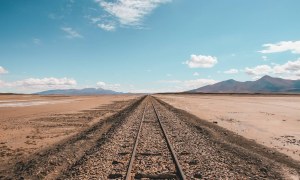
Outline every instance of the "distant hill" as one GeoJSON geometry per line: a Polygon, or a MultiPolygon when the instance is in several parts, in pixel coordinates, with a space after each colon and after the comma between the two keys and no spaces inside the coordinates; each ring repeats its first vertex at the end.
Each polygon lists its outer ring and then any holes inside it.
{"type": "Polygon", "coordinates": [[[187,92],[192,92],[213,93],[300,93],[300,80],[289,80],[280,78],[276,78],[272,77],[266,75],[260,79],[253,81],[240,82],[232,79],[220,82],[212,85],[208,85],[200,88],[189,91],[187,92]]]}
{"type": "Polygon", "coordinates": [[[83,89],[65,89],[49,90],[36,93],[34,94],[45,95],[91,95],[108,94],[122,94],[122,93],[110,90],[108,90],[100,88],[85,88],[83,89]]]}
{"type": "Polygon", "coordinates": [[[4,93],[0,92],[0,95],[23,95],[25,94],[15,93],[4,93]]]}

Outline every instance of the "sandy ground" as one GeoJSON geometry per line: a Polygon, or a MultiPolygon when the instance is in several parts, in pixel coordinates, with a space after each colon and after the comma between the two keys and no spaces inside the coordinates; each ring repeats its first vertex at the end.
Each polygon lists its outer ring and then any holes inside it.
{"type": "Polygon", "coordinates": [[[164,101],[177,108],[182,109],[197,116],[202,119],[213,122],[249,139],[252,139],[259,143],[278,150],[279,151],[288,155],[296,160],[300,160],[300,96],[263,96],[219,95],[155,95],[164,101]]]}
{"type": "Polygon", "coordinates": [[[33,153],[41,149],[52,145],[76,133],[113,114],[126,106],[129,100],[139,97],[136,95],[112,95],[90,96],[49,96],[27,95],[0,95],[0,162],[6,162],[13,161],[13,159],[24,158],[33,153]]]}

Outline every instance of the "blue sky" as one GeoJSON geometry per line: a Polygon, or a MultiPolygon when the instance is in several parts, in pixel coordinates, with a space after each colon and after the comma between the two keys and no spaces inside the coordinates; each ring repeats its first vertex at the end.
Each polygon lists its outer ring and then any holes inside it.
{"type": "Polygon", "coordinates": [[[227,79],[235,79],[241,81],[254,80],[266,74],[273,76],[300,80],[300,23],[299,0],[276,1],[272,0],[254,0],[250,1],[232,0],[188,0],[66,0],[54,1],[48,0],[0,0],[0,92],[22,92],[27,93],[50,89],[98,87],[126,92],[148,92],[181,91],[195,88],[227,79]]]}

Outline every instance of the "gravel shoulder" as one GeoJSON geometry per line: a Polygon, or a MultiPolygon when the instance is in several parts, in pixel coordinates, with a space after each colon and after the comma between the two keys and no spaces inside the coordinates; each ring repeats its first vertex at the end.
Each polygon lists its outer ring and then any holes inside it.
{"type": "Polygon", "coordinates": [[[116,120],[117,124],[106,133],[100,141],[98,141],[97,145],[92,148],[88,151],[79,159],[71,166],[67,169],[60,175],[59,179],[108,179],[109,177],[114,179],[126,176],[126,170],[131,156],[131,152],[137,132],[136,129],[138,129],[141,116],[146,102],[143,97],[140,101],[130,108],[130,112],[123,114],[116,120]]]}
{"type": "Polygon", "coordinates": [[[300,95],[292,95],[252,94],[254,95],[248,94],[157,94],[155,96],[175,107],[186,111],[202,119],[212,123],[217,123],[217,125],[225,128],[247,138],[255,141],[258,143],[277,150],[291,157],[296,160],[300,161],[300,95]]]}
{"type": "MultiPolygon", "coordinates": [[[[193,155],[195,159],[199,154],[205,155],[200,158],[199,162],[204,167],[199,169],[203,176],[207,175],[212,178],[205,169],[216,170],[213,174],[220,178],[222,175],[227,174],[229,178],[237,177],[242,178],[246,178],[255,177],[259,178],[278,179],[299,179],[300,169],[300,162],[293,159],[275,150],[262,145],[258,144],[252,140],[247,139],[233,132],[219,126],[214,123],[203,120],[181,109],[178,109],[161,100],[157,99],[162,106],[160,106],[163,116],[167,116],[166,121],[171,117],[173,127],[171,127],[169,122],[169,131],[174,134],[169,137],[174,137],[179,138],[182,143],[177,146],[177,152],[184,151],[185,148],[187,152],[196,145],[195,149],[199,152],[193,155]],[[173,130],[175,126],[179,127],[182,126],[182,128],[173,130]],[[203,136],[197,141],[194,140],[199,136],[203,136]],[[238,172],[236,176],[229,172],[238,172]],[[186,132],[181,130],[185,130],[188,129],[192,129],[186,132]],[[178,126],[174,125],[178,122],[178,126]]],[[[189,158],[193,157],[192,154],[187,157],[189,158]]]]}

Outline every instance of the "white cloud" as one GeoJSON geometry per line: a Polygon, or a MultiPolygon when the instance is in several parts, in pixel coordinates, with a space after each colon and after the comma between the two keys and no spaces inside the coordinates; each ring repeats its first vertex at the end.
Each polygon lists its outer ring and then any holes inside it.
{"type": "Polygon", "coordinates": [[[30,78],[22,80],[11,82],[6,82],[2,81],[0,85],[3,87],[13,88],[18,87],[16,88],[35,89],[63,89],[73,87],[77,85],[77,83],[74,79],[64,78],[55,78],[51,77],[49,78],[30,78]]]}
{"type": "Polygon", "coordinates": [[[5,67],[0,66],[0,74],[5,74],[9,72],[4,68],[5,67]]]}
{"type": "Polygon", "coordinates": [[[93,17],[95,18],[90,18],[91,22],[94,24],[102,20],[102,18],[98,17],[93,17]]]}
{"type": "Polygon", "coordinates": [[[300,69],[300,59],[299,59],[295,61],[289,61],[286,63],[282,65],[284,69],[288,70],[289,71],[299,71],[300,69]]]}
{"type": "Polygon", "coordinates": [[[236,74],[240,71],[236,69],[230,69],[226,71],[223,72],[226,74],[236,74]]]}
{"type": "Polygon", "coordinates": [[[292,74],[288,75],[282,75],[278,77],[280,78],[292,80],[300,80],[300,75],[292,74]]]}
{"type": "Polygon", "coordinates": [[[194,76],[199,76],[199,73],[198,72],[194,72],[193,75],[194,76]]]}
{"type": "Polygon", "coordinates": [[[104,89],[114,90],[118,90],[121,86],[120,84],[111,84],[100,81],[96,83],[97,86],[104,89]]]}
{"type": "Polygon", "coordinates": [[[96,86],[103,87],[107,84],[104,82],[100,82],[102,81],[95,83],[98,85],[96,86]]]}
{"type": "Polygon", "coordinates": [[[299,70],[294,73],[295,75],[300,77],[300,70],[299,70]]]}
{"type": "Polygon", "coordinates": [[[114,31],[115,30],[115,26],[112,24],[106,24],[100,23],[102,24],[97,24],[98,27],[106,31],[114,31]]]}
{"type": "Polygon", "coordinates": [[[273,44],[264,44],[263,47],[267,48],[258,52],[265,53],[274,53],[281,52],[290,51],[295,54],[300,54],[300,41],[283,41],[273,44]]]}
{"type": "Polygon", "coordinates": [[[70,27],[63,27],[60,29],[67,33],[67,36],[65,36],[71,39],[74,38],[82,38],[83,36],[74,30],[70,27]]]}
{"type": "Polygon", "coordinates": [[[214,66],[218,62],[216,57],[210,56],[200,55],[196,55],[192,54],[189,61],[188,59],[187,61],[183,63],[186,64],[191,68],[210,68],[214,66]]]}
{"type": "Polygon", "coordinates": [[[104,10],[113,16],[118,20],[120,24],[125,25],[140,25],[145,16],[149,14],[156,8],[160,5],[166,3],[171,2],[171,0],[116,0],[112,2],[113,1],[99,0],[95,0],[104,10]]]}
{"type": "Polygon", "coordinates": [[[272,68],[270,66],[266,65],[259,65],[253,68],[248,68],[248,66],[245,70],[246,73],[250,75],[255,75],[255,76],[268,74],[272,72],[272,68]]]}
{"type": "Polygon", "coordinates": [[[266,56],[264,56],[260,57],[264,60],[262,61],[268,61],[268,57],[266,56]]]}
{"type": "Polygon", "coordinates": [[[292,73],[296,74],[298,74],[296,73],[300,71],[300,59],[299,59],[295,61],[289,61],[286,63],[281,65],[277,64],[274,64],[273,69],[273,73],[276,74],[292,73]]]}
{"type": "Polygon", "coordinates": [[[286,73],[286,69],[281,65],[275,65],[272,67],[272,71],[274,71],[271,73],[277,74],[281,74],[286,73]]]}
{"type": "Polygon", "coordinates": [[[280,77],[294,77],[293,79],[298,76],[300,75],[300,59],[293,61],[289,61],[284,64],[280,65],[281,64],[272,64],[272,66],[266,65],[261,65],[251,68],[245,68],[245,72],[250,75],[255,76],[259,76],[268,74],[275,75],[280,75],[280,77]]]}
{"type": "Polygon", "coordinates": [[[18,86],[34,88],[42,89],[47,88],[68,88],[77,85],[77,83],[74,79],[64,78],[55,78],[52,77],[48,78],[41,78],[43,79],[35,78],[31,78],[20,81],[15,82],[16,85],[18,86]]]}
{"type": "Polygon", "coordinates": [[[214,84],[218,82],[218,81],[211,79],[196,79],[194,80],[188,80],[183,82],[184,85],[187,89],[188,90],[197,88],[202,87],[208,85],[214,84]]]}

